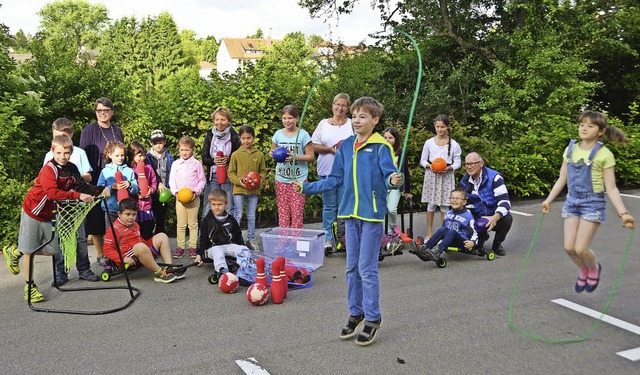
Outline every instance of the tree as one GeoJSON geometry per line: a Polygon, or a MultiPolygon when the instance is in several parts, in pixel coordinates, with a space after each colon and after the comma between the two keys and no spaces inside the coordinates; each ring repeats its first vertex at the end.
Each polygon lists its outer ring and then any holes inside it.
{"type": "Polygon", "coordinates": [[[213,36],[209,36],[204,39],[201,39],[197,41],[199,48],[200,55],[202,56],[202,60],[206,61],[210,63],[215,64],[217,60],[217,55],[219,48],[219,44],[213,36]]]}
{"type": "Polygon", "coordinates": [[[246,38],[260,39],[264,38],[264,34],[261,28],[258,28],[254,34],[250,35],[249,34],[246,38]]]}
{"type": "Polygon", "coordinates": [[[49,41],[59,47],[64,43],[68,49],[78,51],[80,47],[85,47],[88,49],[95,47],[100,38],[100,33],[107,25],[109,19],[106,6],[100,4],[94,5],[85,0],[59,0],[47,4],[37,13],[41,18],[39,29],[41,39],[45,41],[49,41]]]}
{"type": "Polygon", "coordinates": [[[195,38],[195,32],[191,30],[184,29],[179,33],[183,50],[184,55],[186,59],[185,62],[187,65],[191,65],[196,66],[203,60],[200,48],[196,39],[195,38]]]}
{"type": "Polygon", "coordinates": [[[134,18],[124,18],[113,23],[103,38],[101,46],[103,53],[116,61],[122,61],[126,78],[132,80],[136,95],[141,95],[145,90],[158,89],[162,81],[183,67],[198,65],[194,58],[190,59],[185,55],[183,42],[178,32],[177,26],[169,13],[164,12],[156,17],[148,17],[139,22],[134,18]]]}
{"type": "Polygon", "coordinates": [[[0,125],[0,181],[0,235],[6,243],[15,243],[17,239],[21,206],[21,202],[35,175],[32,165],[41,165],[42,156],[38,153],[39,161],[35,156],[37,149],[32,142],[33,136],[27,131],[26,120],[39,116],[41,109],[40,95],[36,92],[38,81],[22,74],[9,57],[8,49],[10,38],[8,34],[9,29],[4,24],[0,24],[0,125]]]}

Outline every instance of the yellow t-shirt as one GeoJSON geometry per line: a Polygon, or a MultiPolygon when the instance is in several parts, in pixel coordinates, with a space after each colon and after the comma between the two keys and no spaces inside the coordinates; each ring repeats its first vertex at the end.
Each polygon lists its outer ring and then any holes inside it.
{"type": "MultiPolygon", "coordinates": [[[[604,192],[604,182],[603,173],[604,169],[613,167],[615,164],[614,154],[607,148],[602,145],[596,153],[592,161],[591,170],[592,175],[593,191],[596,193],[604,192]]],[[[585,164],[592,150],[585,151],[580,148],[580,142],[577,142],[574,147],[571,156],[571,162],[576,163],[582,159],[585,164]]],[[[567,156],[568,146],[563,154],[563,158],[567,160],[567,156]]]]}

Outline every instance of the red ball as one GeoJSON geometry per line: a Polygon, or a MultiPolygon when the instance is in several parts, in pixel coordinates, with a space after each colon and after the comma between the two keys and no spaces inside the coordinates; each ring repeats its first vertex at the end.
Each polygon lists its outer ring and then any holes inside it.
{"type": "Polygon", "coordinates": [[[228,272],[221,275],[218,281],[218,285],[221,291],[225,293],[234,293],[238,287],[239,283],[238,277],[234,273],[228,272]]]}
{"type": "Polygon", "coordinates": [[[446,163],[445,159],[441,158],[437,158],[432,161],[431,165],[434,172],[440,172],[444,171],[447,167],[447,163],[446,163]]]}
{"type": "Polygon", "coordinates": [[[246,296],[248,301],[253,305],[258,306],[265,304],[267,302],[269,295],[267,287],[261,284],[254,283],[248,288],[246,296]]]}
{"type": "Polygon", "coordinates": [[[246,173],[245,173],[243,177],[242,176],[242,181],[248,189],[252,190],[257,188],[260,186],[261,182],[261,178],[260,174],[254,171],[250,171],[246,173]]]}

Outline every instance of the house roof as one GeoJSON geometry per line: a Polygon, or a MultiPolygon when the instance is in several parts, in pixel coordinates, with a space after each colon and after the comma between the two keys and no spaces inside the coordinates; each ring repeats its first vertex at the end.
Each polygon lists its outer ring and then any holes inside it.
{"type": "Polygon", "coordinates": [[[223,38],[221,42],[225,44],[231,58],[236,59],[256,59],[261,57],[265,49],[269,47],[273,43],[280,43],[282,40],[273,40],[270,38],[263,39],[253,38],[223,38]]]}
{"type": "Polygon", "coordinates": [[[32,54],[29,53],[25,54],[21,54],[9,53],[9,57],[18,63],[23,63],[27,61],[32,59],[32,54]]]}

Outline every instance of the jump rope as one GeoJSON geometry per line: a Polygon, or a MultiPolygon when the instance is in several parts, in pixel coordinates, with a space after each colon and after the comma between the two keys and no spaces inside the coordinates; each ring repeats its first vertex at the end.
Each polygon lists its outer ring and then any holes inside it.
{"type": "MultiPolygon", "coordinates": [[[[574,343],[584,342],[590,339],[600,325],[612,302],[618,286],[625,265],[629,254],[635,231],[635,229],[631,230],[622,259],[617,272],[612,289],[609,294],[607,301],[597,320],[586,333],[584,336],[573,339],[554,339],[546,338],[530,332],[518,327],[513,324],[513,306],[522,276],[527,265],[532,251],[536,243],[545,214],[543,213],[540,218],[530,246],[519,272],[517,278],[510,300],[508,312],[508,326],[517,333],[527,338],[543,343],[553,344],[574,343]]],[[[422,74],[422,59],[419,47],[414,38],[404,31],[399,29],[394,30],[398,32],[410,40],[415,49],[418,62],[418,71],[412,103],[408,118],[401,156],[400,157],[399,166],[403,165],[407,148],[408,141],[411,130],[411,126],[420,89],[422,74]]],[[[313,83],[306,99],[300,118],[295,143],[297,145],[300,131],[309,102],[318,82],[329,73],[318,75],[313,83]]],[[[292,162],[292,174],[295,174],[296,158],[297,152],[294,152],[292,162]]],[[[404,182],[404,175],[400,172],[402,176],[404,182]]]]}
{"type": "MultiPolygon", "coordinates": [[[[412,121],[420,89],[422,74],[422,59],[419,47],[414,38],[404,31],[399,29],[394,29],[410,40],[416,51],[418,62],[418,71],[415,88],[411,108],[409,114],[400,160],[398,165],[402,166],[404,162],[408,141],[410,134],[412,121]]],[[[295,147],[298,147],[298,139],[306,111],[312,95],[319,81],[330,73],[326,73],[317,76],[313,83],[305,101],[301,114],[295,141],[295,147]]],[[[297,152],[294,152],[292,162],[292,177],[295,177],[296,157],[297,152]]],[[[404,175],[399,171],[402,177],[402,182],[398,185],[401,186],[404,182],[404,175]]]]}
{"type": "Polygon", "coordinates": [[[528,263],[532,251],[537,241],[538,236],[545,214],[543,213],[540,218],[530,246],[520,270],[511,296],[508,313],[508,324],[511,329],[525,337],[543,343],[554,344],[575,343],[584,342],[591,338],[601,323],[604,316],[608,310],[615,294],[625,265],[630,251],[631,244],[633,240],[635,229],[632,229],[620,264],[617,273],[612,289],[609,294],[607,301],[597,320],[586,333],[584,336],[573,339],[553,339],[542,337],[518,327],[513,324],[513,306],[521,278],[528,263]]]}

